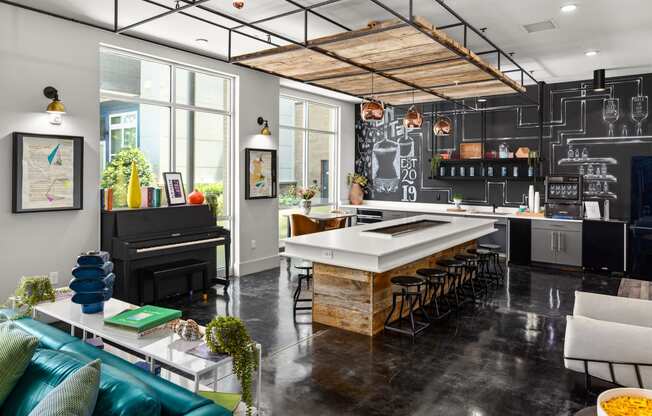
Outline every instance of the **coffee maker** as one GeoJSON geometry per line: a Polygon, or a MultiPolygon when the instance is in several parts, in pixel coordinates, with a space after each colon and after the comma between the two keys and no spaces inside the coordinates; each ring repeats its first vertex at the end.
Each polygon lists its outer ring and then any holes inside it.
{"type": "Polygon", "coordinates": [[[565,175],[561,176],[547,176],[545,182],[545,216],[549,218],[564,219],[581,219],[583,216],[583,179],[581,175],[565,175]]]}

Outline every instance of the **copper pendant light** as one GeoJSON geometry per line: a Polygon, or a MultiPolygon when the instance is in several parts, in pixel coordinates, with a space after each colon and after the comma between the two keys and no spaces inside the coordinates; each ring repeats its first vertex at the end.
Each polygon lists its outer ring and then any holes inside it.
{"type": "Polygon", "coordinates": [[[365,101],[361,105],[361,119],[366,122],[369,121],[379,121],[383,119],[385,110],[382,102],[374,101],[373,98],[374,87],[373,82],[373,74],[372,72],[371,77],[372,91],[371,89],[372,96],[372,100],[365,101]]]}
{"type": "Polygon", "coordinates": [[[433,128],[433,132],[438,136],[447,136],[451,134],[453,129],[452,128],[452,124],[451,120],[447,117],[441,117],[437,119],[437,120],[433,128]]]}
{"type": "Polygon", "coordinates": [[[404,118],[403,122],[405,129],[412,129],[421,128],[423,121],[423,117],[421,113],[416,109],[414,102],[414,91],[413,89],[412,100],[413,102],[411,106],[408,110],[404,118]]]}
{"type": "Polygon", "coordinates": [[[242,0],[235,0],[237,1],[233,1],[233,7],[234,7],[239,10],[243,8],[245,4],[246,3],[242,0]]]}

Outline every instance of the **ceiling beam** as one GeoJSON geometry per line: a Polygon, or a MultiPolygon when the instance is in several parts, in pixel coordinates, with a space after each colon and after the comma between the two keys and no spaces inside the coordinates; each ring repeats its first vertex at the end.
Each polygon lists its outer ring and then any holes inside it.
{"type": "Polygon", "coordinates": [[[116,33],[122,33],[129,30],[133,29],[144,24],[167,16],[172,14],[181,12],[190,8],[198,6],[212,0],[196,0],[189,2],[183,6],[172,9],[160,14],[151,17],[134,23],[124,27],[117,30],[116,33]]]}

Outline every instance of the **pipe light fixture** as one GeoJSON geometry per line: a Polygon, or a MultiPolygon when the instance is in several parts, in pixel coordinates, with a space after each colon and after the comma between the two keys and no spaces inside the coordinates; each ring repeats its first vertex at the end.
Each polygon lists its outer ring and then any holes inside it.
{"type": "Polygon", "coordinates": [[[54,125],[58,125],[62,124],[63,116],[66,112],[64,104],[60,101],[59,97],[58,92],[54,87],[49,86],[43,89],[43,93],[45,97],[53,101],[47,106],[46,111],[50,116],[50,123],[54,125]]]}
{"type": "Polygon", "coordinates": [[[606,89],[606,84],[605,69],[598,69],[594,71],[593,78],[593,91],[600,92],[607,90],[606,89]]]}

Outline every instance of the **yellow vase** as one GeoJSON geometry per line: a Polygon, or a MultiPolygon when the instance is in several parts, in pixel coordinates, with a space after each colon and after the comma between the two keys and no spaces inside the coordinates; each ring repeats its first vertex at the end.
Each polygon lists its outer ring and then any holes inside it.
{"type": "Polygon", "coordinates": [[[127,203],[129,208],[141,208],[141,192],[137,166],[135,161],[132,160],[131,173],[128,185],[127,194],[127,203]]]}

